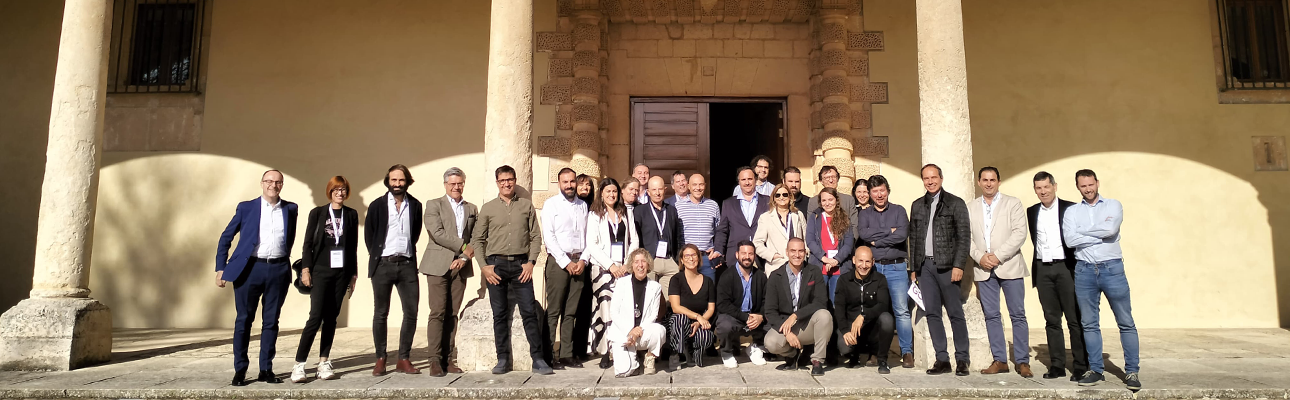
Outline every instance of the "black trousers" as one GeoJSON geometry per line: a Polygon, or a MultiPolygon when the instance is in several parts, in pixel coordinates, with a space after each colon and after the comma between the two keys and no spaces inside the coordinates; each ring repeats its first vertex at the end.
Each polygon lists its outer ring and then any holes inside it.
{"type": "Polygon", "coordinates": [[[534,296],[533,281],[521,282],[519,279],[523,269],[522,264],[528,261],[522,258],[508,261],[506,257],[488,256],[485,261],[488,265],[494,265],[494,271],[500,278],[498,285],[488,283],[487,288],[493,313],[493,324],[498,361],[510,366],[511,358],[511,323],[514,310],[518,306],[523,322],[524,330],[529,343],[531,357],[534,361],[543,360],[545,354],[541,327],[542,322],[539,316],[541,310],[534,296]]]}
{"type": "Polygon", "coordinates": [[[763,345],[765,336],[767,332],[767,324],[764,322],[755,329],[749,331],[746,327],[748,321],[742,321],[733,316],[725,314],[718,314],[715,325],[715,336],[723,342],[720,352],[725,355],[735,355],[735,349],[739,347],[739,341],[742,336],[752,336],[754,344],[763,345]]]}
{"type": "Polygon", "coordinates": [[[398,355],[400,360],[409,359],[412,344],[416,330],[420,288],[417,269],[410,259],[402,262],[378,262],[372,281],[374,301],[373,336],[377,358],[387,358],[387,324],[392,290],[397,289],[402,307],[403,316],[399,339],[398,355]]]}
{"type": "Polygon", "coordinates": [[[843,326],[839,325],[834,337],[836,338],[839,354],[844,357],[862,354],[872,354],[879,360],[885,361],[888,357],[894,333],[894,318],[890,312],[883,312],[873,321],[863,326],[854,346],[846,344],[843,336],[850,331],[850,325],[843,326]]]}
{"type": "Polygon", "coordinates": [[[954,338],[956,361],[969,362],[969,342],[960,287],[958,283],[951,280],[952,269],[939,270],[930,257],[924,261],[920,274],[917,279],[924,300],[926,321],[936,354],[936,361],[948,362],[947,341],[942,315],[942,306],[944,310],[944,315],[949,318],[954,338]]]}
{"type": "Polygon", "coordinates": [[[578,311],[589,274],[584,270],[580,275],[572,275],[558,265],[553,257],[548,257],[545,272],[545,288],[547,304],[546,315],[549,334],[549,341],[553,348],[556,341],[558,331],[560,346],[556,358],[573,358],[574,343],[574,332],[577,321],[578,311]]]}
{"type": "Polygon", "coordinates": [[[329,357],[336,327],[336,321],[342,306],[352,275],[345,273],[344,268],[331,268],[327,265],[317,266],[311,270],[310,310],[308,319],[303,330],[295,360],[299,363],[306,362],[316,336],[320,328],[322,334],[319,353],[320,357],[329,357]]]}
{"type": "Polygon", "coordinates": [[[1045,319],[1045,328],[1051,363],[1050,369],[1059,370],[1067,367],[1065,355],[1065,342],[1061,318],[1066,317],[1066,325],[1071,335],[1070,348],[1074,357],[1071,370],[1087,371],[1089,367],[1088,356],[1085,349],[1080,313],[1076,298],[1073,279],[1074,271],[1068,268],[1062,260],[1051,263],[1038,263],[1034,278],[1045,319]]]}

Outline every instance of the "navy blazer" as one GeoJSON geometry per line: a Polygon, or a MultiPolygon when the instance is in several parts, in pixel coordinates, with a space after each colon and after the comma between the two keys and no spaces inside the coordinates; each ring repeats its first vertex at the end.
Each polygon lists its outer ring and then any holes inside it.
{"type": "Polygon", "coordinates": [[[646,249],[656,257],[664,257],[672,259],[680,265],[680,251],[684,244],[683,224],[674,208],[666,203],[662,206],[665,213],[665,218],[663,232],[659,232],[656,220],[656,216],[652,203],[638,205],[633,208],[635,226],[640,242],[640,247],[646,249]],[[667,254],[661,255],[655,254],[659,240],[668,241],[667,254]]]}
{"type": "MultiPolygon", "coordinates": [[[[384,249],[388,226],[388,192],[369,204],[364,226],[365,243],[369,253],[369,278],[373,277],[378,262],[384,249]]],[[[404,199],[408,204],[410,238],[409,243],[409,250],[411,262],[414,266],[418,265],[416,253],[418,240],[422,231],[423,209],[423,204],[409,193],[405,192],[404,199]]]]}
{"type": "MultiPolygon", "coordinates": [[[[241,202],[237,205],[234,216],[220,237],[218,241],[215,271],[224,271],[223,280],[231,283],[239,279],[254,256],[259,243],[259,234],[261,210],[261,197],[255,199],[241,202]],[[233,238],[240,235],[240,239],[230,258],[229,253],[233,238]]],[[[298,214],[298,206],[294,203],[280,199],[283,204],[283,214],[285,230],[283,248],[289,258],[296,233],[296,221],[298,214]]]]}
{"type": "MultiPolygon", "coordinates": [[[[822,226],[822,207],[812,212],[807,224],[805,235],[805,242],[810,253],[807,259],[808,264],[819,268],[823,267],[822,257],[826,254],[822,246],[821,230],[822,226]]],[[[844,275],[853,270],[853,265],[851,257],[855,247],[855,241],[853,235],[854,227],[847,229],[839,240],[836,259],[839,260],[840,273],[844,275]]]]}
{"type": "MultiPolygon", "coordinates": [[[[1042,203],[1036,203],[1027,209],[1028,222],[1031,241],[1035,248],[1031,264],[1032,268],[1031,276],[1037,276],[1037,268],[1041,261],[1039,255],[1037,239],[1037,218],[1042,203]]],[[[1064,235],[1061,235],[1062,244],[1065,255],[1064,261],[1067,267],[1073,271],[1076,264],[1075,254],[1075,249],[1066,245],[1064,235]]],[[[1064,216],[1068,208],[1076,203],[1057,198],[1059,215],[1058,220],[1059,230],[1064,229],[1063,224],[1064,216]]],[[[1032,287],[1038,284],[1032,279],[1032,287]]]]}
{"type": "Polygon", "coordinates": [[[763,306],[763,314],[770,329],[778,330],[781,325],[792,315],[797,315],[797,320],[794,327],[798,329],[804,329],[815,312],[821,310],[827,310],[829,300],[827,283],[819,270],[805,265],[801,273],[799,284],[799,296],[796,312],[794,310],[789,283],[787,270],[793,267],[786,263],[784,266],[773,271],[767,281],[766,291],[763,306]]]}
{"type": "Polygon", "coordinates": [[[721,209],[721,218],[714,235],[714,246],[724,255],[725,265],[737,265],[738,261],[736,255],[738,248],[738,243],[743,240],[751,241],[756,232],[760,216],[770,208],[770,199],[767,195],[756,194],[757,203],[751,224],[747,223],[741,209],[739,196],[732,196],[722,201],[721,209]]]}

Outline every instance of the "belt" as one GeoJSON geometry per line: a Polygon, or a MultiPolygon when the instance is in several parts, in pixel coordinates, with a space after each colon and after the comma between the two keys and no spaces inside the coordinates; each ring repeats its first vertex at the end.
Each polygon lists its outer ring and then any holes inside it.
{"type": "Polygon", "coordinates": [[[566,253],[566,256],[570,258],[572,260],[576,260],[580,258],[582,254],[581,252],[577,252],[575,253],[566,253]]]}
{"type": "Polygon", "coordinates": [[[1041,260],[1040,264],[1045,265],[1050,265],[1048,266],[1055,265],[1063,265],[1064,267],[1065,261],[1064,259],[1056,259],[1058,260],[1053,260],[1050,262],[1042,262],[1041,260]]]}
{"type": "Polygon", "coordinates": [[[411,257],[403,256],[383,256],[379,259],[384,262],[388,262],[399,263],[409,261],[411,257]]]}
{"type": "Polygon", "coordinates": [[[892,259],[881,259],[876,261],[877,264],[887,265],[905,263],[907,260],[903,257],[899,257],[892,259]]]}
{"type": "Polygon", "coordinates": [[[509,261],[527,261],[528,259],[527,254],[509,255],[503,255],[497,254],[499,255],[489,255],[485,258],[499,259],[509,261]]]}
{"type": "Polygon", "coordinates": [[[276,263],[289,263],[290,260],[289,257],[267,258],[252,257],[251,259],[253,262],[276,263]]]}

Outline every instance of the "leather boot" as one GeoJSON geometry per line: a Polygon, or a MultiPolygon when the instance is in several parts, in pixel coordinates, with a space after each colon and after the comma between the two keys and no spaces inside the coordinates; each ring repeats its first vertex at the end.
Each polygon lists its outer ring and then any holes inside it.
{"type": "Polygon", "coordinates": [[[419,370],[413,367],[409,360],[401,359],[396,365],[396,370],[403,373],[408,374],[420,374],[419,370]]]}
{"type": "Polygon", "coordinates": [[[1016,365],[1016,370],[1019,375],[1025,378],[1030,378],[1034,376],[1028,363],[1021,363],[1016,365]]]}
{"type": "Polygon", "coordinates": [[[376,362],[372,372],[373,376],[383,376],[386,372],[386,358],[379,358],[376,362]]]}
{"type": "Polygon", "coordinates": [[[914,368],[914,357],[912,353],[905,353],[902,357],[902,368],[914,368]]]}
{"type": "Polygon", "coordinates": [[[1004,362],[993,361],[988,368],[981,370],[980,373],[985,375],[1003,373],[1009,372],[1008,364],[1004,362]]]}

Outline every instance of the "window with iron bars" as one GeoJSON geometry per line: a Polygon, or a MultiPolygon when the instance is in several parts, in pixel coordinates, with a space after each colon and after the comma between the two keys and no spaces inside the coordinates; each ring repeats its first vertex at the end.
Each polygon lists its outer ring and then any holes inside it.
{"type": "Polygon", "coordinates": [[[1290,89],[1290,50],[1287,21],[1287,16],[1290,12],[1290,0],[1217,0],[1217,4],[1224,63],[1224,90],[1268,89],[1290,89]]]}
{"type": "Polygon", "coordinates": [[[109,72],[108,93],[179,93],[200,91],[201,64],[203,33],[207,0],[115,0],[114,7],[113,40],[109,72]]]}

